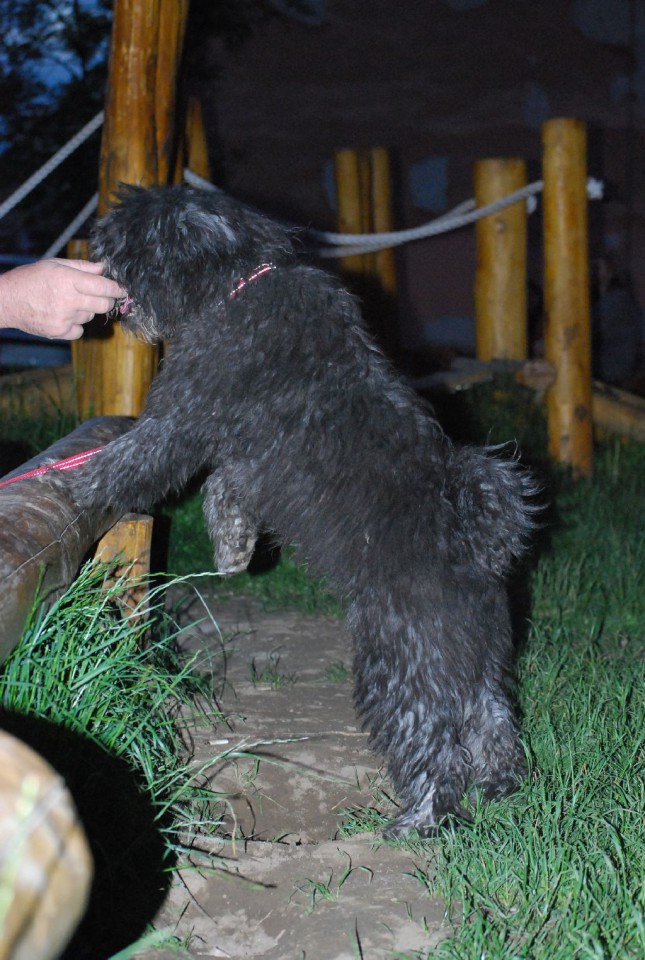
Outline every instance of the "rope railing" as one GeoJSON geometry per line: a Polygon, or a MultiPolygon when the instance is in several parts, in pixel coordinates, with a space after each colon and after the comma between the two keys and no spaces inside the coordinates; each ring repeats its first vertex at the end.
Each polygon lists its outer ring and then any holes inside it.
{"type": "Polygon", "coordinates": [[[0,220],[4,217],[41,183],[66,159],[102,125],[105,112],[101,111],[88,122],[76,134],[4,201],[0,205],[0,220]]]}
{"type": "MultiPolygon", "coordinates": [[[[306,233],[319,243],[330,244],[329,249],[322,248],[316,251],[320,257],[344,257],[372,252],[441,234],[468,225],[526,199],[530,212],[534,211],[536,204],[535,197],[543,191],[544,182],[539,180],[484,206],[476,207],[474,199],[466,200],[450,211],[415,228],[378,234],[351,234],[330,232],[307,228],[306,233]]],[[[214,184],[189,170],[184,169],[184,180],[191,185],[211,190],[221,190],[214,184]]],[[[587,193],[590,200],[602,199],[604,187],[603,183],[595,178],[587,178],[587,193]]]]}
{"type": "MultiPolygon", "coordinates": [[[[308,228],[304,231],[321,246],[316,252],[321,258],[336,258],[366,254],[442,234],[471,224],[519,202],[526,201],[531,213],[535,209],[537,196],[543,191],[543,180],[538,180],[485,206],[476,207],[474,199],[466,200],[445,214],[414,228],[378,234],[346,234],[308,228]]],[[[104,115],[102,110],[0,205],[0,220],[4,217],[101,126],[104,115]]],[[[43,258],[52,257],[59,252],[94,211],[98,204],[98,194],[95,194],[45,252],[43,258]]],[[[203,189],[218,191],[222,189],[187,168],[183,171],[185,182],[203,189]]],[[[602,199],[604,184],[595,178],[587,178],[587,195],[590,200],[602,199]]]]}

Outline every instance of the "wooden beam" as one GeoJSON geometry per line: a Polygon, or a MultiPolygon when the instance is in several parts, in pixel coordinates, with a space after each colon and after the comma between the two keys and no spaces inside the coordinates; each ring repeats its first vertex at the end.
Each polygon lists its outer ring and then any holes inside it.
{"type": "MultiPolygon", "coordinates": [[[[176,87],[188,5],[187,0],[114,0],[109,75],[101,149],[99,180],[99,214],[107,211],[119,182],[147,185],[168,182],[174,173],[176,87]]],[[[118,323],[107,326],[103,317],[73,348],[73,358],[82,404],[80,415],[86,417],[95,414],[136,416],[140,413],[158,364],[158,348],[127,335],[118,323]]]]}
{"type": "Polygon", "coordinates": [[[545,335],[545,357],[556,369],[556,381],[547,394],[549,453],[552,458],[572,470],[574,476],[589,477],[593,470],[593,447],[591,401],[591,334],[587,219],[586,127],[580,120],[559,118],[546,122],[543,127],[543,161],[544,286],[546,322],[545,335]]]}
{"type": "MultiPolygon", "coordinates": [[[[0,663],[19,641],[36,596],[45,603],[53,601],[72,581],[89,549],[119,517],[115,510],[85,511],[80,512],[54,470],[39,477],[21,481],[0,488],[0,663]]],[[[17,476],[40,465],[64,458],[106,443],[127,431],[132,426],[132,420],[124,417],[106,417],[89,421],[7,476],[17,476]]]]}
{"type": "Polygon", "coordinates": [[[105,533],[98,543],[95,552],[95,559],[111,565],[109,585],[121,577],[127,577],[130,582],[127,589],[119,593],[119,601],[128,615],[134,613],[139,617],[147,615],[146,602],[149,591],[147,574],[149,574],[153,523],[152,516],[131,513],[127,514],[105,533]]]}
{"type": "MultiPolygon", "coordinates": [[[[387,148],[378,147],[367,149],[344,149],[337,152],[335,158],[335,170],[338,206],[338,226],[341,233],[381,233],[393,231],[390,163],[387,148]]],[[[372,325],[379,340],[388,353],[395,354],[400,346],[395,320],[397,281],[394,249],[390,248],[357,256],[353,255],[339,258],[340,271],[348,278],[350,285],[364,303],[366,318],[372,325]]]]}
{"type": "MultiPolygon", "coordinates": [[[[477,260],[475,285],[476,339],[477,358],[484,361],[496,359],[525,360],[528,356],[527,289],[527,225],[526,200],[476,221],[476,240],[477,260]]],[[[474,167],[475,198],[478,207],[487,205],[525,187],[527,180],[525,162],[519,159],[492,159],[479,160],[474,167]]]]}

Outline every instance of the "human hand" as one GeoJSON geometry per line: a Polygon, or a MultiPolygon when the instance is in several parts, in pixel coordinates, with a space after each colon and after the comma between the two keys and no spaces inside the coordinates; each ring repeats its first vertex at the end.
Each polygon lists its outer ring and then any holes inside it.
{"type": "Polygon", "coordinates": [[[103,276],[104,263],[54,258],[18,267],[0,275],[0,327],[14,327],[28,333],[53,339],[77,340],[83,333],[83,325],[91,320],[95,314],[107,313],[113,308],[116,300],[125,296],[125,291],[113,280],[103,276]]]}

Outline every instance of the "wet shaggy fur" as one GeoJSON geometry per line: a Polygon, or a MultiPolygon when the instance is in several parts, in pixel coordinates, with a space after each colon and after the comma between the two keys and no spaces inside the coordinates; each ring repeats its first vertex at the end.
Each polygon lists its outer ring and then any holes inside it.
{"type": "Polygon", "coordinates": [[[69,478],[80,506],[110,503],[124,510],[146,510],[201,471],[207,471],[204,511],[219,571],[236,572],[248,564],[259,527],[271,530],[347,599],[354,646],[355,704],[376,750],[384,756],[402,808],[388,831],[397,836],[412,828],[427,836],[449,816],[464,816],[463,795],[475,785],[490,799],[513,791],[524,770],[523,752],[509,695],[512,653],[506,579],[513,560],[522,552],[530,526],[530,481],[518,467],[485,450],[455,447],[413,392],[398,378],[366,332],[355,300],[329,275],[298,262],[287,230],[222,194],[183,187],[127,188],[93,232],[93,251],[132,298],[121,322],[139,338],[168,341],[169,349],[138,423],[69,478]],[[271,265],[261,276],[250,280],[261,264],[271,265]]]}

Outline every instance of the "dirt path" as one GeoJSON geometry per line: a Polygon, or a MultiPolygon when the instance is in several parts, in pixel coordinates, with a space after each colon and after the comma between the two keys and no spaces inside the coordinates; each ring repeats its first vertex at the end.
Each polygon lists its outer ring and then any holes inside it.
{"type": "MultiPolygon", "coordinates": [[[[188,957],[265,958],[269,960],[369,960],[426,951],[447,935],[443,902],[432,898],[414,874],[417,865],[427,871],[429,862],[382,842],[376,833],[363,833],[346,840],[337,838],[341,811],[355,805],[374,806],[379,773],[377,761],[357,723],[351,700],[350,643],[343,622],[293,613],[266,613],[253,601],[231,600],[212,608],[222,633],[233,638],[227,645],[226,679],[220,703],[224,711],[232,716],[231,727],[198,732],[195,745],[197,759],[204,759],[243,742],[254,743],[255,758],[221,764],[214,772],[213,786],[231,795],[228,825],[236,840],[216,846],[236,880],[185,871],[176,880],[156,925],[173,926],[181,936],[192,932],[188,957]]],[[[204,622],[186,633],[186,645],[192,648],[217,645],[215,626],[204,622]]],[[[170,960],[178,954],[156,951],[145,960],[170,960]]],[[[188,614],[203,616],[197,605],[188,614]]]]}

